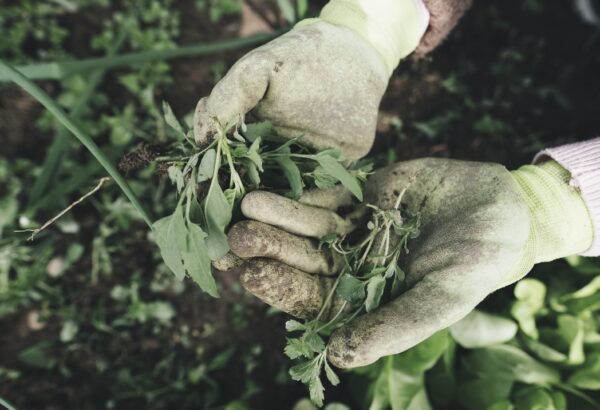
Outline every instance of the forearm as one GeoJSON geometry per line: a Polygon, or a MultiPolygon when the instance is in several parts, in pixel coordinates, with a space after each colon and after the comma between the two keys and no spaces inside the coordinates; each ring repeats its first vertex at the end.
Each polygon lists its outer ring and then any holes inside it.
{"type": "MultiPolygon", "coordinates": [[[[415,50],[427,29],[429,22],[429,14],[422,0],[331,0],[322,10],[319,19],[334,24],[350,28],[370,43],[379,53],[385,62],[390,74],[396,68],[400,60],[415,50]]],[[[299,24],[310,24],[310,19],[299,24]]]]}
{"type": "Polygon", "coordinates": [[[570,185],[578,190],[585,204],[592,222],[594,236],[592,244],[589,249],[580,254],[584,256],[600,256],[600,136],[594,139],[544,150],[535,157],[534,163],[540,163],[551,158],[571,173],[570,185]]]}

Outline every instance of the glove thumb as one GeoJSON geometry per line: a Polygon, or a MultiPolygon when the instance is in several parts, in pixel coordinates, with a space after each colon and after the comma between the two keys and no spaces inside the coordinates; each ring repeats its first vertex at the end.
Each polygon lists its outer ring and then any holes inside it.
{"type": "Polygon", "coordinates": [[[268,62],[261,52],[255,51],[238,61],[213,89],[209,97],[205,97],[199,100],[194,113],[194,134],[197,145],[204,145],[210,141],[217,131],[217,127],[224,127],[241,119],[248,112],[254,108],[263,97],[267,89],[269,81],[269,75],[268,62]]]}

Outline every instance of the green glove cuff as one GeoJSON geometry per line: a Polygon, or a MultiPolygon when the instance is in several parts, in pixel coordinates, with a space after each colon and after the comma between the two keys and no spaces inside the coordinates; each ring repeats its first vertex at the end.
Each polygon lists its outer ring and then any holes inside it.
{"type": "Polygon", "coordinates": [[[532,218],[531,232],[525,254],[517,273],[518,279],[528,272],[535,263],[543,262],[581,253],[590,248],[593,240],[593,228],[591,216],[578,189],[570,185],[571,176],[569,172],[555,161],[550,160],[537,165],[530,165],[524,166],[511,173],[515,180],[522,190],[523,196],[530,210],[532,218]]]}
{"type": "Polygon", "coordinates": [[[309,19],[299,22],[296,26],[302,26],[319,21],[324,21],[332,24],[346,27],[356,32],[377,50],[384,60],[390,75],[402,59],[416,49],[428,25],[429,15],[421,0],[331,0],[322,10],[319,19],[309,19]]]}

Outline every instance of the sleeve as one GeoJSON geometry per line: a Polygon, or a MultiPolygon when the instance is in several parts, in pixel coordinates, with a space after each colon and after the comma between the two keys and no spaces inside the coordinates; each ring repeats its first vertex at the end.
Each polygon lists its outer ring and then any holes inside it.
{"type": "Polygon", "coordinates": [[[537,154],[534,159],[534,163],[542,162],[549,158],[553,159],[570,172],[571,176],[570,184],[578,188],[587,207],[591,217],[594,231],[594,238],[591,247],[580,255],[585,256],[600,256],[600,136],[591,140],[566,145],[553,148],[546,149],[537,154]]]}
{"type": "Polygon", "coordinates": [[[428,28],[430,15],[423,0],[330,0],[322,10],[319,19],[333,24],[347,27],[358,33],[376,49],[382,57],[386,64],[390,74],[398,65],[401,59],[405,57],[417,48],[421,39],[428,28]]]}

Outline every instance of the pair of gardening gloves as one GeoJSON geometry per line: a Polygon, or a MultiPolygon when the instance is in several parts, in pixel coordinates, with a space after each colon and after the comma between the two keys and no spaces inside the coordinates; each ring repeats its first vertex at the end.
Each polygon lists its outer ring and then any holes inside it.
{"type": "MultiPolygon", "coordinates": [[[[536,263],[584,252],[594,240],[591,217],[578,191],[569,185],[570,173],[553,161],[525,166],[511,173],[501,165],[443,159],[425,158],[399,163],[376,171],[364,185],[364,203],[391,210],[402,191],[402,211],[421,217],[420,235],[409,242],[409,252],[403,259],[407,291],[375,311],[362,315],[331,334],[327,357],[336,367],[349,368],[370,364],[383,356],[402,352],[464,317],[487,295],[524,277],[536,263]]],[[[302,21],[293,30],[244,56],[197,106],[194,122],[196,140],[202,144],[214,134],[216,123],[230,123],[250,112],[260,120],[269,120],[281,136],[298,139],[314,149],[339,148],[349,161],[367,155],[375,136],[378,108],[389,78],[400,59],[412,53],[422,56],[433,49],[448,33],[471,3],[467,0],[332,0],[323,10],[319,18],[302,21]]],[[[317,246],[319,238],[332,233],[343,235],[358,229],[354,211],[362,208],[343,187],[308,192],[297,201],[267,192],[255,191],[245,196],[240,207],[248,220],[237,223],[229,232],[230,250],[244,261],[234,265],[241,273],[241,285],[263,301],[297,317],[308,318],[316,316],[337,275],[335,259],[317,246]]],[[[224,260],[218,267],[229,268],[224,260]]]]}

